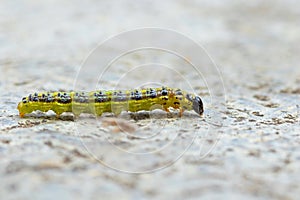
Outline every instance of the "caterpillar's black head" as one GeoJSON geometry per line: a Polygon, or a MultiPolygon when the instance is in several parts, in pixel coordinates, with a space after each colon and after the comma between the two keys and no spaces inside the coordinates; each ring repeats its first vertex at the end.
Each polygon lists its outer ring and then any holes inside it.
{"type": "Polygon", "coordinates": [[[202,115],[204,111],[203,107],[203,103],[200,97],[199,96],[195,96],[195,98],[193,100],[193,110],[200,115],[202,115]]]}
{"type": "Polygon", "coordinates": [[[197,113],[200,115],[202,115],[204,111],[203,107],[203,103],[200,97],[198,96],[194,96],[190,94],[187,94],[186,98],[192,103],[192,109],[197,113]]]}

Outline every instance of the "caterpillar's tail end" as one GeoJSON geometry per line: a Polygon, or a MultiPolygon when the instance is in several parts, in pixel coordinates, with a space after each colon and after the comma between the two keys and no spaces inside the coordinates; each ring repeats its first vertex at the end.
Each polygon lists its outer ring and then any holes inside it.
{"type": "Polygon", "coordinates": [[[19,111],[19,116],[20,118],[24,118],[25,114],[25,113],[21,111],[22,105],[21,104],[23,103],[20,102],[17,107],[17,108],[19,111]]]}

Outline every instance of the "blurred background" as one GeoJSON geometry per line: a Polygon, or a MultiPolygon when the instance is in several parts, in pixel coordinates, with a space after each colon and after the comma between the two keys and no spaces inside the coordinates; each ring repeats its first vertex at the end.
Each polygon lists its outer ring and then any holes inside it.
{"type": "Polygon", "coordinates": [[[202,45],[222,70],[226,80],[226,75],[230,76],[230,84],[226,87],[230,88],[242,73],[248,73],[248,85],[256,75],[271,79],[280,71],[294,78],[284,79],[276,84],[291,82],[299,73],[295,73],[298,58],[294,56],[299,50],[299,28],[298,23],[299,11],[295,5],[296,1],[223,1],[203,1],[167,1],[161,2],[143,1],[136,3],[125,1],[113,1],[107,2],[89,1],[85,2],[77,1],[45,1],[41,2],[29,1],[3,1],[0,6],[1,12],[1,50],[0,58],[3,70],[6,74],[5,78],[20,76],[15,80],[24,81],[34,79],[42,79],[46,88],[54,81],[64,81],[66,76],[73,78],[83,62],[94,48],[103,41],[121,32],[144,27],[157,27],[175,30],[184,34],[202,45]],[[25,70],[32,67],[34,71],[24,75],[25,70]],[[46,73],[51,69],[50,75],[46,73]],[[16,67],[19,70],[11,70],[16,67]]]}
{"type": "MultiPolygon", "coordinates": [[[[1,125],[0,138],[0,199],[47,199],[53,195],[63,199],[89,198],[93,199],[104,198],[140,199],[147,198],[217,198],[232,198],[295,199],[300,191],[300,148],[299,128],[300,76],[299,58],[300,46],[300,3],[295,0],[264,0],[242,1],[238,0],[160,1],[86,1],[48,0],[42,1],[2,0],[0,4],[0,77],[1,107],[0,120],[1,125]],[[91,52],[101,43],[109,38],[122,32],[145,27],[156,27],[174,30],[187,36],[203,46],[220,70],[219,79],[224,81],[224,85],[227,110],[223,119],[227,126],[222,128],[222,136],[215,149],[204,159],[197,160],[192,149],[175,164],[159,172],[137,176],[120,173],[95,163],[77,149],[78,145],[69,130],[72,126],[71,122],[55,121],[29,120],[19,120],[16,106],[21,97],[35,91],[64,90],[72,90],[78,73],[91,52]]],[[[201,80],[193,89],[208,99],[210,91],[201,80]]],[[[133,56],[120,64],[131,66],[143,61],[143,57],[133,56]]],[[[88,73],[83,80],[83,89],[90,89],[88,73]]],[[[111,76],[123,73],[117,62],[116,67],[111,76]]],[[[143,78],[145,72],[139,72],[140,76],[131,78],[138,80],[143,78]]],[[[186,70],[187,76],[192,78],[194,72],[186,70]]],[[[126,82],[125,88],[136,85],[126,82]]],[[[176,83],[172,76],[166,80],[172,80],[176,83]]],[[[108,88],[113,85],[106,82],[108,88]]],[[[195,77],[190,80],[196,81],[195,77]]]]}

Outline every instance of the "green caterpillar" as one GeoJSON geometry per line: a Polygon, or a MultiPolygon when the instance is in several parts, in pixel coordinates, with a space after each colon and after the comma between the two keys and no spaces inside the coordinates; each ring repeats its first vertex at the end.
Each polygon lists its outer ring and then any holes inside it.
{"type": "Polygon", "coordinates": [[[123,91],[119,90],[110,90],[106,91],[102,90],[85,93],[86,92],[57,92],[35,93],[23,98],[21,102],[18,103],[19,116],[24,117],[25,115],[37,110],[44,112],[51,110],[55,112],[57,116],[58,116],[65,112],[72,112],[75,116],[79,116],[82,113],[91,113],[99,116],[106,112],[110,112],[117,115],[124,111],[136,112],[142,110],[148,111],[155,105],[160,105],[162,109],[168,112],[170,107],[180,110],[180,117],[184,110],[193,110],[200,115],[204,112],[203,103],[200,97],[186,92],[179,89],[175,89],[167,87],[162,87],[160,88],[152,88],[128,90],[123,91]]]}

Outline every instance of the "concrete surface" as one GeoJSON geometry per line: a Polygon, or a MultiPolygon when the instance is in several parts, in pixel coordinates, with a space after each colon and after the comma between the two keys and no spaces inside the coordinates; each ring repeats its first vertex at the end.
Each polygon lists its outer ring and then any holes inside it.
{"type": "MultiPolygon", "coordinates": [[[[17,1],[0,1],[0,90],[1,94],[0,113],[0,199],[99,199],[146,199],[150,198],[171,199],[228,199],[298,199],[300,192],[300,124],[299,120],[300,84],[299,54],[300,50],[300,3],[294,0],[282,1],[237,1],[233,0],[175,1],[108,1],[17,1]],[[189,80],[196,92],[200,93],[206,104],[205,114],[201,119],[192,112],[186,112],[182,118],[159,111],[135,113],[124,113],[117,119],[110,116],[99,118],[85,115],[74,121],[56,119],[37,113],[28,118],[20,119],[16,107],[22,97],[36,91],[73,90],[75,81],[84,89],[92,89],[96,78],[90,70],[79,81],[76,77],[89,54],[98,44],[115,34],[145,26],[171,29],[182,33],[203,45],[220,69],[221,75],[215,74],[204,78],[209,81],[216,78],[216,84],[206,87],[198,76],[186,68],[177,69],[189,80]],[[219,102],[226,109],[220,111],[212,105],[210,91],[215,87],[222,86],[221,77],[224,82],[225,95],[219,102]]],[[[158,62],[162,61],[176,65],[181,61],[159,54],[144,53],[133,55],[114,65],[108,75],[103,78],[103,87],[109,88],[133,66],[146,62],[149,55],[158,62]]],[[[124,88],[134,87],[144,82],[145,72],[136,72],[120,84],[124,88]]],[[[171,86],[182,83],[169,72],[163,73],[156,69],[153,77],[171,86]]]]}

